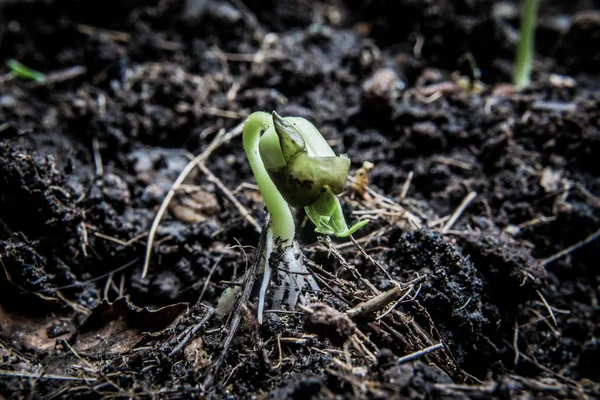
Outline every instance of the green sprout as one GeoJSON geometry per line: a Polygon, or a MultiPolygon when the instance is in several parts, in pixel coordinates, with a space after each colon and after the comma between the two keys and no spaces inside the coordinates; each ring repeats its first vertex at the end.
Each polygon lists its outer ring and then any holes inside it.
{"type": "Polygon", "coordinates": [[[285,290],[289,290],[287,305],[292,308],[300,299],[300,292],[305,286],[318,287],[302,263],[299,246],[295,239],[295,225],[291,207],[304,209],[308,218],[316,225],[315,232],[342,237],[350,236],[369,221],[363,220],[348,228],[337,196],[345,189],[351,161],[346,156],[337,156],[315,126],[305,119],[297,117],[281,117],[276,113],[254,112],[246,121],[243,130],[243,144],[249,162],[270,217],[270,223],[267,233],[264,254],[261,254],[263,278],[259,294],[258,319],[261,324],[266,293],[271,277],[272,265],[271,254],[278,254],[274,259],[281,264],[277,269],[279,286],[273,293],[273,304],[278,305],[283,301],[285,290]]]}
{"type": "Polygon", "coordinates": [[[534,50],[534,42],[536,21],[540,0],[523,0],[520,24],[520,34],[513,74],[513,83],[518,90],[522,89],[530,83],[534,50]]]}
{"type": "Polygon", "coordinates": [[[19,62],[13,59],[6,60],[7,65],[15,75],[21,78],[26,79],[32,80],[38,82],[42,82],[46,79],[46,75],[40,72],[30,68],[19,62]]]}

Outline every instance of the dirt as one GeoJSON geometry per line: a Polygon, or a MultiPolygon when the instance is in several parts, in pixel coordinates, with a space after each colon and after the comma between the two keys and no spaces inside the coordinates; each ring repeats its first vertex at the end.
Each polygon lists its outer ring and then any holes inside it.
{"type": "Polygon", "coordinates": [[[0,66],[0,395],[6,398],[496,398],[600,398],[600,273],[598,269],[600,214],[600,83],[598,79],[600,12],[593,1],[544,1],[540,12],[532,84],[519,93],[510,84],[518,27],[518,4],[510,1],[362,1],[94,1],[0,1],[0,54],[48,75],[39,83],[14,76],[6,65],[0,66]],[[323,287],[304,308],[267,313],[263,325],[257,324],[255,296],[238,312],[239,328],[232,332],[233,314],[223,316],[213,310],[226,289],[234,287],[252,262],[266,215],[238,135],[211,148],[214,138],[231,131],[256,109],[307,118],[321,130],[336,151],[350,156],[353,173],[369,161],[368,192],[349,188],[341,197],[347,220],[373,219],[350,240],[320,239],[298,213],[299,238],[307,264],[323,287]],[[195,168],[174,197],[155,233],[148,275],[143,277],[145,250],[152,222],[167,193],[192,156],[208,151],[206,170],[195,168]],[[398,285],[405,296],[370,314],[350,319],[346,311],[398,285]],[[240,209],[248,210],[258,227],[240,209]]]}

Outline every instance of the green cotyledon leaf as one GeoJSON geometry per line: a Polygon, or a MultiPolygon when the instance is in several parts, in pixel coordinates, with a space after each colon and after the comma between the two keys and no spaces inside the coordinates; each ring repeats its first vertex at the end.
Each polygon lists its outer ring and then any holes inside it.
{"type": "Polygon", "coordinates": [[[292,207],[299,208],[307,206],[315,202],[327,187],[335,194],[341,193],[345,189],[351,161],[345,156],[336,156],[332,149],[315,127],[303,118],[293,117],[284,118],[273,112],[273,127],[268,129],[261,138],[260,151],[266,169],[273,182],[283,197],[292,207]]]}
{"type": "Polygon", "coordinates": [[[339,200],[331,190],[327,189],[320,194],[318,198],[313,204],[309,205],[304,208],[307,215],[316,227],[315,232],[327,235],[334,235],[338,237],[347,237],[353,234],[359,229],[368,223],[368,220],[363,220],[358,222],[348,229],[339,200]]]}
{"type": "Polygon", "coordinates": [[[350,163],[349,159],[341,157],[313,158],[304,153],[296,155],[292,161],[283,167],[277,170],[269,171],[272,179],[282,195],[291,206],[298,208],[304,207],[315,202],[326,188],[337,194],[341,193],[345,187],[350,163]]]}

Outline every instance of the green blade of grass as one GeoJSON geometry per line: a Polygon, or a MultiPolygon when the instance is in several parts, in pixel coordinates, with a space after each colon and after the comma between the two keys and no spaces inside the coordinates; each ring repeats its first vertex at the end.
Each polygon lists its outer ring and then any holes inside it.
{"type": "Polygon", "coordinates": [[[513,74],[513,83],[517,89],[521,89],[530,83],[534,50],[534,41],[536,21],[540,0],[524,0],[521,11],[520,34],[513,74]]]}
{"type": "Polygon", "coordinates": [[[6,63],[13,73],[17,76],[21,78],[32,80],[38,82],[42,82],[46,79],[46,75],[40,72],[30,68],[17,61],[18,60],[10,59],[6,61],[6,63]]]}

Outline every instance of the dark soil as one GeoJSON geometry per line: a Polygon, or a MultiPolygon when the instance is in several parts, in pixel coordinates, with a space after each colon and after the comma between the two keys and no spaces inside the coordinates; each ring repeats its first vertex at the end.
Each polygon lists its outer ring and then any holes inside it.
{"type": "Polygon", "coordinates": [[[4,64],[0,69],[0,396],[7,398],[462,398],[598,398],[600,394],[600,239],[600,79],[600,4],[590,1],[542,1],[532,84],[520,93],[509,84],[518,29],[517,2],[382,0],[283,1],[145,0],[112,1],[41,0],[37,1],[0,1],[0,59],[12,58],[48,75],[43,83],[16,77],[4,64]],[[217,181],[196,168],[175,196],[156,233],[148,276],[142,277],[146,240],[157,209],[192,155],[203,153],[219,132],[230,132],[256,109],[305,117],[315,124],[340,153],[348,153],[355,171],[367,160],[375,165],[368,175],[372,194],[363,198],[350,187],[341,197],[349,221],[366,215],[374,220],[355,235],[368,257],[353,242],[319,240],[307,223],[298,234],[309,267],[327,283],[306,308],[284,313],[267,313],[264,325],[257,324],[254,297],[243,311],[230,347],[224,347],[231,319],[212,312],[223,292],[251,263],[260,233],[228,198],[227,188],[260,224],[266,216],[238,136],[220,145],[204,163],[217,181]],[[350,320],[345,311],[394,286],[391,280],[416,284],[394,310],[376,321],[373,314],[350,320]],[[440,343],[444,345],[410,361],[400,358],[440,343]],[[470,199],[453,224],[447,222],[466,197],[470,199]]]}

